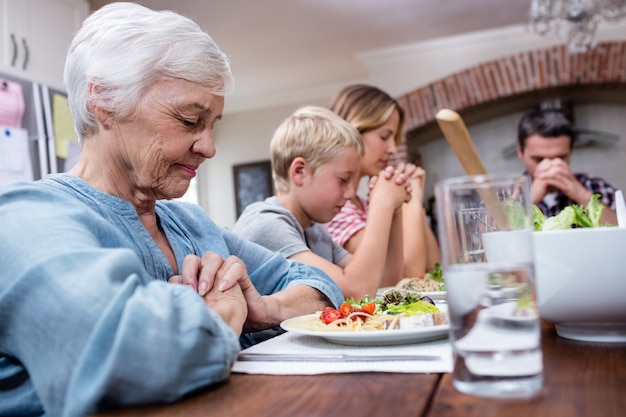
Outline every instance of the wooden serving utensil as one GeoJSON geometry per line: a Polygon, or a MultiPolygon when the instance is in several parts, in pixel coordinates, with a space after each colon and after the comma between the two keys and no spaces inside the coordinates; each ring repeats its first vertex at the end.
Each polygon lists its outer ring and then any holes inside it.
{"type": "MultiPolygon", "coordinates": [[[[449,109],[440,109],[436,115],[437,122],[445,137],[458,159],[467,175],[488,175],[487,171],[476,149],[465,124],[458,113],[449,109]]],[[[498,197],[492,188],[486,188],[478,191],[482,198],[488,211],[492,216],[496,227],[500,230],[509,230],[509,223],[498,197]]]]}
{"type": "Polygon", "coordinates": [[[487,172],[470,136],[465,124],[459,114],[452,110],[448,109],[441,109],[436,115],[436,120],[446,139],[455,153],[458,159],[467,175],[486,175],[487,172]]]}

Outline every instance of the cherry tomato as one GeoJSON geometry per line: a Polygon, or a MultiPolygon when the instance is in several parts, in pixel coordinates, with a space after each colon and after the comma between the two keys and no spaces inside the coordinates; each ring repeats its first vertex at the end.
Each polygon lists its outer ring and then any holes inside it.
{"type": "Polygon", "coordinates": [[[340,305],[339,310],[342,316],[342,317],[346,317],[350,314],[354,312],[355,310],[353,306],[345,302],[340,305]]]}
{"type": "Polygon", "coordinates": [[[365,304],[364,303],[361,307],[361,310],[366,313],[371,315],[374,314],[374,313],[376,309],[376,304],[373,302],[365,304]]]}
{"type": "Polygon", "coordinates": [[[328,324],[342,317],[340,312],[337,310],[331,307],[326,307],[322,312],[320,315],[320,319],[326,324],[328,324]]]}

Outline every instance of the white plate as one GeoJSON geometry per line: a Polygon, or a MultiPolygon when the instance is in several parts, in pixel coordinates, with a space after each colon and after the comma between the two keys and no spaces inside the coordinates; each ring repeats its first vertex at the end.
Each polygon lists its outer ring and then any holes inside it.
{"type": "Polygon", "coordinates": [[[295,320],[305,317],[318,316],[316,314],[287,319],[281,323],[281,327],[285,330],[298,334],[321,337],[332,343],[357,346],[372,346],[405,344],[432,341],[442,339],[448,336],[449,324],[411,329],[383,330],[355,331],[348,331],[344,332],[338,331],[321,331],[309,330],[292,327],[290,324],[295,320]]]}
{"type": "Polygon", "coordinates": [[[419,294],[430,297],[433,300],[446,300],[446,291],[440,291],[436,292],[423,292],[419,294]]]}
{"type": "MultiPolygon", "coordinates": [[[[440,291],[436,292],[419,292],[419,294],[430,297],[433,301],[440,300],[446,300],[446,291],[440,291]]],[[[384,288],[379,288],[376,295],[376,298],[380,298],[383,292],[389,289],[396,288],[394,287],[382,287],[384,288]]]]}

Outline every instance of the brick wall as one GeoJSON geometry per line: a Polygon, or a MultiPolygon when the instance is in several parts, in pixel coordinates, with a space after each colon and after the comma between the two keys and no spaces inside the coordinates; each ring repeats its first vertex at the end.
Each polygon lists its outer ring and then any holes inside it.
{"type": "MultiPolygon", "coordinates": [[[[435,122],[435,113],[442,108],[450,108],[460,113],[474,107],[492,104],[496,105],[503,100],[508,100],[530,93],[566,87],[595,86],[602,88],[618,85],[626,86],[626,41],[603,42],[587,53],[571,55],[567,53],[566,46],[556,46],[546,49],[527,51],[488,62],[458,72],[419,88],[397,98],[400,104],[406,111],[405,133],[435,122]]],[[[407,158],[406,146],[403,145],[395,159],[407,158]]]]}

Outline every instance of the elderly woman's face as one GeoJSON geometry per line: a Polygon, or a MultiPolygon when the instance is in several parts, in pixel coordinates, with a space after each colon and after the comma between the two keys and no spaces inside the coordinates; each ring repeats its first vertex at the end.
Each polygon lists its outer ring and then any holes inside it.
{"type": "Polygon", "coordinates": [[[213,157],[215,153],[212,131],[217,121],[221,119],[224,102],[223,97],[210,94],[200,85],[179,79],[170,78],[155,83],[147,92],[141,100],[134,116],[126,121],[117,121],[116,126],[116,134],[124,166],[130,170],[129,180],[133,189],[156,199],[180,198],[187,190],[191,179],[195,177],[197,169],[205,159],[213,157]]]}

